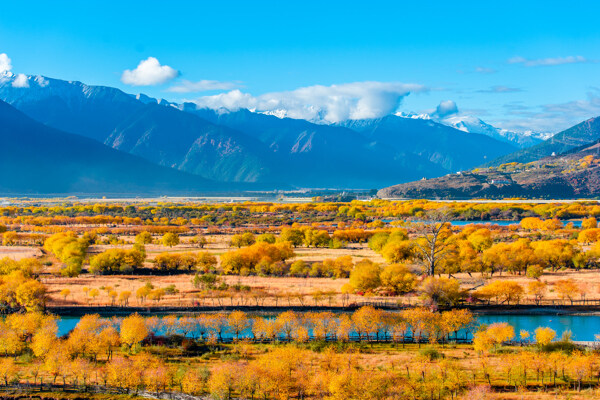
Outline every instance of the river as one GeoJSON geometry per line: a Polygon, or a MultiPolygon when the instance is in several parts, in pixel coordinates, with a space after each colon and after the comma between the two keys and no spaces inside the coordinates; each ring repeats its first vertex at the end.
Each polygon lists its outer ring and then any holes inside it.
{"type": "MultiPolygon", "coordinates": [[[[476,315],[476,324],[489,324],[499,322],[507,322],[513,326],[517,337],[521,329],[529,331],[532,335],[537,327],[549,327],[557,332],[557,339],[561,336],[564,331],[569,330],[572,332],[572,339],[579,341],[595,341],[595,334],[600,334],[600,315],[592,314],[548,315],[550,314],[531,315],[515,314],[485,314],[481,315],[476,315]]],[[[79,317],[62,317],[58,322],[58,334],[62,336],[66,334],[75,327],[79,320],[79,317]]],[[[464,337],[466,332],[459,332],[459,337],[464,337]]],[[[274,316],[265,316],[265,318],[271,318],[274,316]]],[[[231,333],[225,335],[231,337],[231,333]]],[[[471,337],[468,332],[466,336],[471,337]]]]}
{"type": "MultiPolygon", "coordinates": [[[[482,220],[472,221],[454,220],[449,223],[456,226],[465,226],[471,224],[488,224],[492,225],[505,226],[516,225],[520,223],[520,221],[507,221],[503,220],[487,221],[480,221],[482,220]]],[[[581,227],[582,221],[580,220],[562,220],[561,222],[565,225],[570,222],[573,223],[573,227],[581,227]]]]}

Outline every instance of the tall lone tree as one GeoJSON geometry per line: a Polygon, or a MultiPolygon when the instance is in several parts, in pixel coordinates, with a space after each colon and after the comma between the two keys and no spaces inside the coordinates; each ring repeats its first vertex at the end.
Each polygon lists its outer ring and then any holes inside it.
{"type": "Polygon", "coordinates": [[[425,217],[425,221],[419,224],[417,230],[420,236],[414,242],[416,255],[423,260],[425,267],[425,271],[427,275],[432,276],[436,273],[436,267],[443,259],[447,257],[449,253],[448,248],[447,237],[450,232],[448,229],[448,224],[451,219],[451,211],[447,209],[441,209],[428,212],[425,217]]]}

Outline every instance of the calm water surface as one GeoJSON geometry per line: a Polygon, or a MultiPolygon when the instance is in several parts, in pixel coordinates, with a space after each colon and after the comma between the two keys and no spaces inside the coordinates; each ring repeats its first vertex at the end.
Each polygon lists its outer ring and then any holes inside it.
{"type": "MultiPolygon", "coordinates": [[[[456,226],[463,226],[471,224],[486,224],[502,226],[518,225],[521,221],[462,221],[454,220],[449,223],[456,226]]],[[[575,227],[581,227],[582,220],[562,220],[563,224],[565,225],[571,221],[575,227]]]]}
{"type": "MultiPolygon", "coordinates": [[[[513,326],[517,335],[522,328],[532,333],[538,327],[549,327],[557,332],[557,338],[561,336],[564,331],[571,330],[573,340],[586,341],[591,341],[595,340],[595,335],[600,333],[600,315],[525,315],[503,314],[476,315],[477,324],[489,324],[499,322],[507,322],[513,326]]],[[[63,317],[58,321],[59,335],[64,335],[74,328],[79,320],[79,317],[63,317]]],[[[464,337],[466,332],[459,332],[459,337],[464,337]]],[[[472,336],[467,333],[468,337],[472,336]]]]}

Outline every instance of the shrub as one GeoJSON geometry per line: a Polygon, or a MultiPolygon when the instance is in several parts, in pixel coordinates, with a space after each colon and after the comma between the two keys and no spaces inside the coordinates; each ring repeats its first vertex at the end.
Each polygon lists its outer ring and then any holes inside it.
{"type": "Polygon", "coordinates": [[[350,274],[350,284],[357,292],[364,292],[373,291],[381,285],[380,275],[381,271],[381,267],[379,265],[368,260],[364,260],[357,263],[350,274]]]}
{"type": "Polygon", "coordinates": [[[134,249],[130,250],[118,249],[109,249],[104,252],[99,254],[91,259],[90,264],[90,272],[96,274],[127,273],[131,273],[136,269],[142,267],[144,260],[144,255],[139,251],[134,249]]]}
{"type": "Polygon", "coordinates": [[[434,348],[424,348],[419,351],[419,355],[424,358],[428,359],[429,361],[433,361],[444,358],[446,356],[445,355],[434,348]]]}

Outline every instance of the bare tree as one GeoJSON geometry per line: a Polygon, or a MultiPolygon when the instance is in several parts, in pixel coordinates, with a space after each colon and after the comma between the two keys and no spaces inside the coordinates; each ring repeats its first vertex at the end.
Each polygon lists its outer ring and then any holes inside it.
{"type": "Polygon", "coordinates": [[[416,254],[422,260],[425,265],[425,271],[427,275],[432,276],[435,274],[437,264],[448,255],[448,247],[445,238],[443,234],[448,223],[451,219],[452,215],[450,209],[442,209],[431,211],[427,213],[424,221],[418,225],[417,230],[419,237],[414,241],[416,254]]]}

